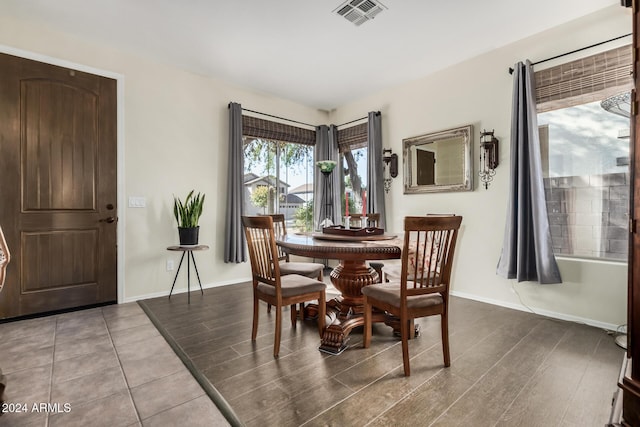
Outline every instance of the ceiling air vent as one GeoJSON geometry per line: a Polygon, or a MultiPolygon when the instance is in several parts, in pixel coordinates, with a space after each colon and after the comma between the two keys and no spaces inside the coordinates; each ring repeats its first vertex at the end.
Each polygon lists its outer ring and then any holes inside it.
{"type": "Polygon", "coordinates": [[[372,19],[382,11],[388,8],[379,1],[375,0],[348,0],[335,9],[333,12],[343,17],[357,26],[358,26],[367,21],[372,19]]]}

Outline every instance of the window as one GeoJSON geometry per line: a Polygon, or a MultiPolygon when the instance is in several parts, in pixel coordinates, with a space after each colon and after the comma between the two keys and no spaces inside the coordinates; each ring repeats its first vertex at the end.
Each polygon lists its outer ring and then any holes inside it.
{"type": "Polygon", "coordinates": [[[368,166],[368,152],[367,129],[367,123],[344,129],[338,130],[338,145],[340,153],[340,160],[342,176],[342,184],[341,211],[344,216],[346,213],[345,203],[348,193],[349,209],[349,214],[362,213],[364,192],[367,190],[368,166]]]}
{"type": "Polygon", "coordinates": [[[313,147],[308,145],[281,142],[245,137],[244,141],[245,155],[244,186],[245,190],[244,203],[245,214],[252,215],[279,213],[284,214],[288,231],[312,231],[313,191],[313,147]]]}
{"type": "MultiPolygon", "coordinates": [[[[341,153],[341,162],[343,166],[343,180],[345,191],[348,195],[349,205],[349,214],[362,213],[364,194],[367,188],[367,176],[368,154],[368,147],[363,148],[355,148],[341,153]]],[[[342,199],[342,210],[344,216],[346,213],[345,202],[347,195],[342,199]]]]}
{"type": "Polygon", "coordinates": [[[548,215],[555,255],[626,260],[628,251],[629,171],[630,142],[629,137],[628,82],[631,63],[629,47],[624,47],[535,73],[538,104],[538,120],[541,148],[541,156],[548,215]]]}
{"type": "Polygon", "coordinates": [[[309,231],[313,229],[313,176],[314,172],[313,149],[315,142],[315,131],[249,116],[243,115],[244,171],[244,210],[246,215],[284,213],[288,232],[309,231]]]}

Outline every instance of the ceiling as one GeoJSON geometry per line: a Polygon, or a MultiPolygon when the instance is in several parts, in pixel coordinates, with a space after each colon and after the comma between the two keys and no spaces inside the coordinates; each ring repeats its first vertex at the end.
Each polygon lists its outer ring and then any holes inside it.
{"type": "Polygon", "coordinates": [[[377,91],[422,77],[443,68],[609,6],[619,4],[619,0],[471,0],[450,1],[420,0],[380,0],[388,8],[359,27],[333,13],[344,0],[57,0],[2,0],[0,8],[3,14],[29,20],[134,54],[173,64],[178,67],[203,75],[215,77],[261,92],[271,94],[319,109],[329,110],[377,91]]]}

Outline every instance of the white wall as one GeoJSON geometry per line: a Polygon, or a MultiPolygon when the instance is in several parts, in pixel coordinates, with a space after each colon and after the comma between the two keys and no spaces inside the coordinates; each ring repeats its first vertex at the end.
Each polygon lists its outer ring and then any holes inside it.
{"type": "MultiPolygon", "coordinates": [[[[196,254],[199,272],[205,286],[233,283],[250,279],[250,266],[246,263],[237,265],[223,263],[223,243],[226,200],[228,128],[228,102],[240,102],[244,107],[313,124],[327,123],[328,113],[267,95],[254,93],[221,81],[196,75],[168,65],[151,61],[45,28],[0,15],[0,51],[19,50],[70,62],[124,76],[124,147],[120,157],[121,174],[124,178],[123,192],[119,195],[120,213],[118,226],[124,229],[119,245],[124,245],[124,257],[119,260],[124,288],[119,300],[124,301],[153,295],[168,294],[175,272],[166,272],[166,259],[174,259],[177,268],[179,254],[166,251],[166,246],[178,244],[177,229],[172,210],[173,194],[184,197],[191,188],[207,194],[200,226],[200,242],[211,246],[209,251],[196,254]],[[146,208],[126,208],[129,195],[146,197],[146,208]]],[[[183,272],[176,287],[187,287],[183,272]]]]}
{"type": "MultiPolygon", "coordinates": [[[[313,124],[347,122],[373,110],[382,111],[384,145],[401,155],[403,138],[468,124],[474,124],[475,150],[477,155],[479,133],[483,128],[496,130],[496,136],[501,140],[500,165],[495,180],[487,191],[477,185],[474,192],[415,195],[403,195],[402,173],[395,179],[387,200],[390,228],[400,230],[403,216],[428,212],[454,212],[464,216],[453,286],[455,294],[521,308],[523,303],[541,312],[609,326],[626,323],[626,265],[591,261],[559,260],[565,282],[561,285],[514,284],[495,275],[495,268],[500,254],[507,200],[511,91],[512,81],[506,69],[517,61],[529,58],[534,61],[605,40],[631,31],[630,11],[616,5],[599,13],[488,53],[420,80],[388,90],[340,107],[329,116],[323,112],[268,95],[254,93],[218,80],[203,77],[74,37],[0,15],[0,45],[48,56],[124,75],[124,152],[120,153],[124,191],[120,196],[123,257],[124,301],[168,292],[174,273],[165,271],[165,261],[176,256],[164,249],[178,240],[172,213],[172,194],[184,195],[192,188],[208,194],[201,223],[201,242],[210,244],[211,251],[197,254],[200,275],[207,286],[238,282],[249,277],[248,264],[230,265],[222,262],[227,161],[227,105],[229,101],[240,102],[245,107],[313,124]],[[146,196],[147,208],[125,208],[128,196],[146,196]],[[511,291],[512,285],[518,290],[522,301],[511,291]]],[[[487,31],[490,27],[478,27],[478,31],[487,31]]]]}
{"type": "MultiPolygon", "coordinates": [[[[482,55],[419,80],[359,100],[331,111],[331,123],[345,123],[369,111],[380,110],[382,114],[383,145],[402,156],[402,139],[469,124],[474,126],[475,191],[462,193],[419,194],[403,195],[403,167],[387,196],[388,223],[392,229],[401,230],[403,216],[437,212],[453,212],[464,216],[453,279],[454,294],[513,307],[529,306],[537,312],[609,327],[626,323],[626,264],[594,261],[560,259],[558,263],[565,283],[558,285],[540,285],[529,283],[517,283],[497,277],[495,272],[502,246],[509,176],[510,111],[512,98],[512,78],[506,70],[515,63],[528,58],[533,62],[570,51],[631,32],[631,14],[629,9],[613,6],[600,12],[482,55]],[[494,129],[500,141],[500,164],[494,181],[486,191],[477,180],[479,135],[483,129],[494,129]],[[513,286],[519,294],[511,291],[513,286]]],[[[630,43],[630,38],[581,53],[585,55],[630,43]]],[[[541,64],[537,69],[555,65],[558,61],[541,64]]],[[[573,55],[560,60],[565,62],[579,56],[573,55]]],[[[418,56],[429,52],[416,52],[418,56]]]]}

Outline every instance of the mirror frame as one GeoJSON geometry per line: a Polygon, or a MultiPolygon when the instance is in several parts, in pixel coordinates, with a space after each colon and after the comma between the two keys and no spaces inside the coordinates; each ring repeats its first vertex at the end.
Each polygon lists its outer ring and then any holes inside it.
{"type": "Polygon", "coordinates": [[[403,139],[403,157],[404,179],[404,194],[464,191],[473,191],[473,163],[472,158],[473,152],[473,125],[467,125],[455,128],[403,139]],[[411,150],[413,146],[428,144],[443,140],[463,137],[464,151],[465,155],[462,167],[464,171],[464,178],[462,183],[456,184],[439,185],[435,184],[431,185],[412,185],[416,178],[411,176],[412,165],[411,150]]]}

